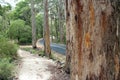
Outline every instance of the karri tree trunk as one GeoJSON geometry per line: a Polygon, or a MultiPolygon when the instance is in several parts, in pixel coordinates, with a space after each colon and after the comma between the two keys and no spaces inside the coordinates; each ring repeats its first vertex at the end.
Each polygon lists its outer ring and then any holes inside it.
{"type": "Polygon", "coordinates": [[[74,35],[71,35],[71,34],[70,30],[71,32],[70,21],[70,16],[69,18],[70,14],[68,10],[68,4],[67,0],[65,0],[65,7],[66,11],[65,12],[66,26],[66,60],[65,67],[64,68],[65,72],[70,73],[70,68],[71,60],[72,46],[73,44],[71,39],[73,38],[70,38],[74,35]]]}
{"type": "Polygon", "coordinates": [[[35,19],[35,15],[34,2],[35,1],[31,0],[31,17],[32,29],[32,47],[35,48],[36,48],[36,30],[35,19]]]}
{"type": "Polygon", "coordinates": [[[49,57],[50,57],[51,53],[50,42],[50,35],[49,26],[48,13],[48,0],[44,0],[44,51],[46,56],[49,57]]]}
{"type": "Polygon", "coordinates": [[[116,6],[117,8],[116,3],[118,3],[119,0],[66,0],[66,6],[67,34],[67,54],[70,54],[70,56],[67,60],[71,60],[70,67],[71,76],[71,80],[120,80],[120,58],[120,54],[118,54],[117,47],[118,49],[117,30],[117,19],[118,15],[115,14],[117,13],[116,6]],[[70,58],[71,57],[71,59],[68,59],[70,58]]]}

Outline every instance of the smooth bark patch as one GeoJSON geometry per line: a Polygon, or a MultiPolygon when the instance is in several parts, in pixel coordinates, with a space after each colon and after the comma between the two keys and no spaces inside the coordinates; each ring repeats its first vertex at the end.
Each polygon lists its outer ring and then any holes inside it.
{"type": "Polygon", "coordinates": [[[119,59],[118,55],[115,55],[114,59],[115,63],[115,73],[116,71],[115,78],[116,78],[116,80],[119,75],[120,66],[119,63],[119,59]]]}
{"type": "Polygon", "coordinates": [[[90,34],[88,33],[86,33],[85,38],[85,44],[88,49],[90,46],[90,34]]]}

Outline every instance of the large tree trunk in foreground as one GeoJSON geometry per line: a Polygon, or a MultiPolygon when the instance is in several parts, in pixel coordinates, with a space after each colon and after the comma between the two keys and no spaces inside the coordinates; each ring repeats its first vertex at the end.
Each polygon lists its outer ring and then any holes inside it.
{"type": "Polygon", "coordinates": [[[71,53],[71,67],[70,65],[71,73],[71,80],[120,80],[120,67],[119,63],[120,55],[119,55],[117,50],[118,46],[117,47],[118,43],[116,36],[117,22],[116,24],[117,14],[116,16],[117,11],[115,10],[116,8],[116,4],[118,0],[66,0],[67,25],[67,38],[67,51],[70,55],[71,53]]]}
{"type": "Polygon", "coordinates": [[[50,35],[49,26],[48,13],[48,0],[44,0],[44,47],[45,55],[48,57],[50,57],[51,53],[50,42],[50,35]]]}
{"type": "Polygon", "coordinates": [[[31,15],[32,28],[32,47],[35,48],[36,48],[36,30],[35,19],[35,15],[34,2],[35,1],[31,0],[31,11],[32,17],[31,15]]]}
{"type": "Polygon", "coordinates": [[[72,42],[72,38],[70,38],[74,35],[71,35],[70,30],[71,32],[70,21],[70,16],[69,18],[70,14],[68,10],[68,4],[67,0],[65,0],[66,2],[65,1],[65,6],[66,12],[65,10],[65,15],[66,19],[65,17],[66,21],[66,60],[65,67],[64,68],[65,72],[70,73],[70,67],[71,59],[72,47],[73,43],[72,42]]]}

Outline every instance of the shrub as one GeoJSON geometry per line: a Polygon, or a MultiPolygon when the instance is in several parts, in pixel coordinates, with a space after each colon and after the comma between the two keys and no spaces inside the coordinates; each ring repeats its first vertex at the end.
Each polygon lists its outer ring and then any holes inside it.
{"type": "Polygon", "coordinates": [[[17,45],[14,45],[16,44],[9,42],[11,41],[7,41],[9,40],[7,39],[2,36],[0,36],[0,80],[12,80],[12,75],[13,77],[12,73],[14,66],[13,62],[16,58],[17,60],[17,45]]]}
{"type": "Polygon", "coordinates": [[[11,59],[5,58],[4,59],[0,59],[0,80],[10,80],[11,79],[12,80],[12,76],[13,76],[12,72],[14,68],[14,64],[10,63],[9,59],[10,60],[11,59]]]}
{"type": "Polygon", "coordinates": [[[8,39],[3,38],[1,39],[0,40],[0,58],[7,58],[16,59],[17,57],[17,45],[14,44],[8,41],[6,40],[8,39]]]}
{"type": "Polygon", "coordinates": [[[8,37],[12,39],[17,40],[19,44],[24,44],[31,43],[32,37],[31,33],[32,34],[31,30],[32,31],[30,26],[29,25],[25,25],[25,21],[18,19],[20,20],[16,20],[12,22],[8,31],[8,37]]]}

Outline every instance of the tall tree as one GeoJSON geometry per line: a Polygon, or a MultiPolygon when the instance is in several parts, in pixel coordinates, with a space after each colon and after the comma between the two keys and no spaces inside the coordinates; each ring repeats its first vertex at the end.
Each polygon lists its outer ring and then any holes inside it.
{"type": "Polygon", "coordinates": [[[10,18],[9,13],[11,10],[11,5],[7,3],[6,4],[5,6],[1,6],[0,4],[0,12],[1,20],[1,24],[0,29],[1,27],[0,32],[0,33],[7,34],[8,27],[10,26],[10,21],[9,16],[10,18]]]}
{"type": "Polygon", "coordinates": [[[116,36],[117,26],[116,20],[118,16],[117,14],[116,16],[117,11],[116,8],[120,5],[116,6],[119,0],[75,0],[66,0],[66,4],[67,28],[68,31],[67,32],[68,37],[67,40],[67,46],[68,54],[70,51],[71,55],[71,61],[70,65],[71,73],[71,80],[120,80],[120,61],[120,54],[118,54],[118,51],[116,51],[118,47],[117,44],[118,44],[116,36]]]}
{"type": "Polygon", "coordinates": [[[49,26],[49,22],[48,18],[49,20],[48,15],[48,0],[44,0],[44,51],[46,56],[49,57],[50,57],[51,53],[50,42],[50,36],[49,26]]]}
{"type": "Polygon", "coordinates": [[[31,0],[31,11],[32,17],[31,15],[32,28],[32,47],[35,48],[36,48],[36,27],[35,22],[36,24],[35,19],[35,13],[34,4],[34,0],[31,0]]]}
{"type": "Polygon", "coordinates": [[[62,19],[63,19],[64,12],[63,8],[64,4],[63,6],[63,0],[58,0],[58,7],[59,5],[58,12],[59,23],[59,27],[60,37],[60,42],[63,43],[64,37],[64,29],[63,24],[64,24],[62,19]]]}
{"type": "Polygon", "coordinates": [[[71,35],[71,27],[69,27],[70,25],[70,20],[69,22],[70,18],[70,16],[69,18],[70,14],[68,10],[68,4],[67,0],[65,0],[65,7],[66,11],[65,12],[66,26],[66,60],[65,67],[64,68],[65,72],[70,73],[71,59],[72,48],[71,48],[73,44],[71,36],[72,37],[74,35],[71,35]]]}
{"type": "Polygon", "coordinates": [[[14,20],[17,19],[21,19],[25,21],[27,25],[30,25],[31,26],[30,22],[31,23],[32,22],[30,18],[31,18],[32,14],[30,13],[31,9],[31,6],[28,5],[32,3],[31,2],[30,0],[29,1],[27,0],[23,0],[25,1],[20,1],[20,2],[16,4],[15,10],[12,12],[13,14],[12,20],[13,18],[14,20]]]}

